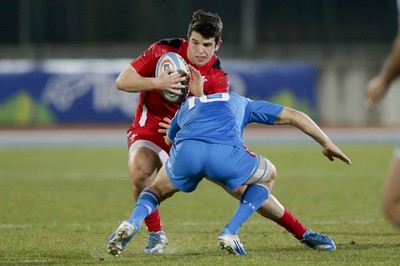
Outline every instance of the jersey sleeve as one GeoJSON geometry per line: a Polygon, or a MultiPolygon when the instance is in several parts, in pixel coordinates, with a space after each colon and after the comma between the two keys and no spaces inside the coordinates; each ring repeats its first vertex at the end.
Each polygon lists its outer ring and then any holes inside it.
{"type": "Polygon", "coordinates": [[[135,59],[131,63],[132,67],[134,67],[137,72],[142,76],[149,77],[153,77],[155,72],[156,65],[160,57],[164,54],[168,52],[178,52],[176,53],[182,52],[182,45],[183,39],[179,38],[174,38],[172,39],[163,39],[157,42],[152,44],[147,50],[143,52],[135,59]]]}
{"type": "Polygon", "coordinates": [[[249,100],[250,114],[250,122],[254,122],[262,124],[273,125],[275,124],[275,121],[277,117],[281,112],[284,108],[284,106],[278,104],[272,103],[265,101],[259,100],[255,101],[249,100]]]}
{"type": "Polygon", "coordinates": [[[204,89],[204,94],[208,95],[210,94],[221,93],[225,93],[229,91],[229,80],[227,74],[221,71],[215,70],[214,70],[212,82],[212,84],[205,84],[204,89]]]}
{"type": "Polygon", "coordinates": [[[143,52],[135,59],[131,62],[132,67],[134,67],[137,72],[142,76],[149,77],[154,76],[155,67],[157,63],[158,59],[162,54],[160,54],[158,45],[154,42],[147,50],[143,52]]]}
{"type": "Polygon", "coordinates": [[[216,77],[215,84],[215,89],[216,91],[211,93],[224,93],[229,91],[229,80],[227,74],[223,72],[220,72],[218,76],[216,77]]]}

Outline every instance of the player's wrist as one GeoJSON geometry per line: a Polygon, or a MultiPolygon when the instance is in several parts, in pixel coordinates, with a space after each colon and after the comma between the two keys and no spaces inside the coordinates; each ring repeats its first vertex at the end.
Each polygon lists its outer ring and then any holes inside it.
{"type": "Polygon", "coordinates": [[[162,89],[161,82],[159,82],[158,78],[149,78],[148,81],[149,85],[148,88],[152,90],[160,90],[162,89]]]}

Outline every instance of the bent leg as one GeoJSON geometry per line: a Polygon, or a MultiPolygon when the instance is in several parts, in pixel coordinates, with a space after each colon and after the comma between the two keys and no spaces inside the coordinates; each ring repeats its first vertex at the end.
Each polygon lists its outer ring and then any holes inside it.
{"type": "MultiPolygon", "coordinates": [[[[267,200],[263,202],[263,203],[257,211],[261,216],[270,220],[275,221],[279,220],[283,215],[285,210],[284,206],[271,194],[270,194],[267,200]]],[[[247,187],[248,186],[242,186],[236,189],[232,190],[227,190],[223,185],[219,184],[217,185],[219,185],[225,189],[230,195],[239,200],[240,200],[243,194],[247,187]]]]}
{"type": "Polygon", "coordinates": [[[229,230],[229,232],[235,235],[237,234],[239,229],[242,225],[261,205],[268,197],[270,192],[266,186],[262,184],[250,184],[247,188],[243,194],[238,207],[235,213],[231,219],[228,223],[225,228],[229,230]]]}
{"type": "Polygon", "coordinates": [[[389,169],[388,174],[384,183],[383,190],[383,201],[382,206],[383,212],[386,218],[392,223],[396,226],[400,227],[400,151],[397,151],[393,157],[389,169]]]}
{"type": "Polygon", "coordinates": [[[247,187],[244,191],[240,199],[239,205],[235,213],[224,229],[234,235],[237,235],[238,230],[247,219],[256,211],[257,211],[264,201],[266,201],[269,195],[276,178],[276,170],[274,166],[270,161],[263,157],[257,154],[259,161],[258,170],[252,172],[255,173],[246,181],[247,187]]]}
{"type": "MultiPolygon", "coordinates": [[[[134,149],[129,152],[128,165],[129,172],[131,179],[131,183],[132,193],[135,200],[137,202],[139,196],[142,191],[147,187],[152,184],[154,180],[157,173],[157,170],[161,167],[162,163],[157,153],[151,149],[146,147],[139,147],[134,149]]],[[[153,215],[146,218],[145,223],[148,229],[148,232],[157,232],[162,231],[161,219],[159,214],[157,210],[153,215]]]]}
{"type": "Polygon", "coordinates": [[[135,200],[136,202],[138,198],[143,189],[151,185],[156,177],[157,171],[161,167],[162,163],[159,158],[158,154],[152,150],[146,147],[139,147],[129,153],[128,164],[128,168],[131,179],[132,191],[135,200]]]}
{"type": "Polygon", "coordinates": [[[260,184],[249,184],[241,199],[238,207],[236,211],[233,216],[219,236],[218,239],[218,244],[222,249],[226,249],[229,253],[237,255],[246,255],[246,252],[237,235],[239,229],[242,225],[259,207],[263,202],[267,199],[270,192],[267,186],[260,184]]]}
{"type": "MultiPolygon", "coordinates": [[[[297,219],[293,216],[289,210],[284,207],[274,195],[270,194],[267,200],[263,202],[261,206],[258,208],[257,213],[263,217],[268,219],[276,223],[285,229],[300,241],[303,237],[303,235],[308,229],[297,219]]],[[[234,197],[238,199],[242,196],[247,186],[243,186],[231,191],[225,190],[229,193],[234,197]]]]}
{"type": "MultiPolygon", "coordinates": [[[[302,241],[304,233],[307,231],[307,228],[303,226],[301,222],[296,219],[271,193],[268,198],[263,202],[257,210],[258,213],[262,216],[273,221],[284,228],[296,238],[302,241]]],[[[255,173],[264,173],[265,165],[268,169],[268,170],[261,179],[267,187],[271,190],[276,182],[277,174],[275,166],[267,159],[261,156],[259,156],[263,159],[259,160],[266,162],[266,164],[260,163],[259,170],[255,173]]],[[[244,193],[247,187],[246,186],[242,186],[232,191],[225,190],[229,193],[235,198],[240,199],[244,193]]],[[[261,177],[259,175],[251,178],[249,181],[253,180],[257,180],[261,177]]]]}
{"type": "MultiPolygon", "coordinates": [[[[117,256],[121,254],[127,244],[139,230],[144,219],[156,211],[161,201],[173,195],[177,190],[168,179],[164,166],[159,172],[152,186],[143,190],[139,196],[136,204],[130,217],[119,226],[109,237],[107,241],[107,253],[117,256]]],[[[164,253],[164,247],[168,242],[164,234],[163,236],[159,235],[154,236],[158,241],[149,253],[158,253],[156,254],[164,253]]]]}
{"type": "Polygon", "coordinates": [[[178,191],[170,181],[165,170],[165,167],[163,166],[158,173],[156,178],[152,185],[142,191],[138,198],[137,202],[130,217],[127,220],[132,224],[139,228],[145,218],[155,212],[158,208],[161,202],[165,200],[166,198],[171,197],[174,193],[178,191]]]}

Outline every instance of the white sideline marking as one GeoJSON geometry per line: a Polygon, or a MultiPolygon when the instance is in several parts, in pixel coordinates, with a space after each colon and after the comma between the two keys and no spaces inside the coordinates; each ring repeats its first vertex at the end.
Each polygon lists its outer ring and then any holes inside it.
{"type": "Polygon", "coordinates": [[[30,225],[24,224],[0,224],[0,228],[25,228],[30,227],[30,225]]]}
{"type": "MultiPolygon", "coordinates": [[[[51,260],[44,260],[36,259],[34,260],[22,260],[16,261],[14,262],[21,263],[45,263],[54,262],[51,260]]],[[[11,261],[9,262],[13,262],[15,261],[11,261]]]]}
{"type": "MultiPolygon", "coordinates": [[[[88,147],[102,147],[107,146],[116,147],[126,147],[125,127],[114,127],[110,126],[110,128],[70,128],[56,127],[52,129],[8,129],[0,130],[0,147],[36,147],[67,146],[76,145],[88,147]]],[[[376,126],[352,127],[324,127],[322,128],[333,141],[338,144],[342,143],[359,144],[371,143],[384,144],[394,144],[398,141],[400,129],[398,126],[376,126]]],[[[314,144],[312,138],[300,132],[297,128],[287,127],[248,127],[244,132],[244,139],[247,144],[257,144],[261,143],[269,145],[278,144],[314,144]]]]}

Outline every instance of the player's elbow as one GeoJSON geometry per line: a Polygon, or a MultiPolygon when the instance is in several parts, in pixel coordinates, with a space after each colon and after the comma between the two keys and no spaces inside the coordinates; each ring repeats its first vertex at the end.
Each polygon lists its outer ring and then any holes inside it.
{"type": "Polygon", "coordinates": [[[124,82],[120,74],[120,77],[119,75],[115,81],[115,85],[116,89],[121,90],[123,90],[124,86],[124,82]]]}
{"type": "Polygon", "coordinates": [[[279,115],[276,121],[276,124],[287,124],[296,126],[303,117],[306,116],[303,112],[287,107],[285,107],[279,115]]]}

